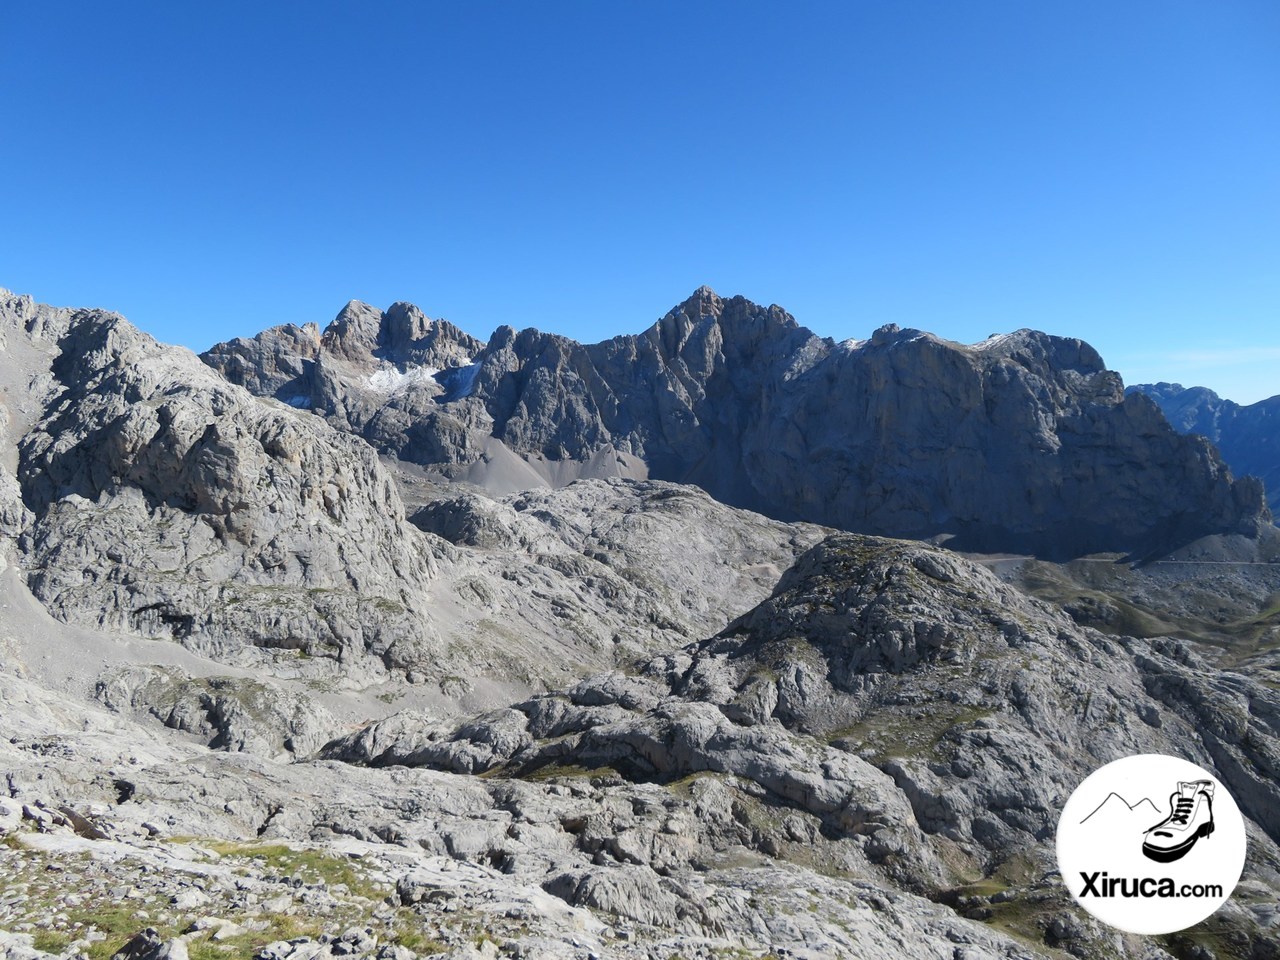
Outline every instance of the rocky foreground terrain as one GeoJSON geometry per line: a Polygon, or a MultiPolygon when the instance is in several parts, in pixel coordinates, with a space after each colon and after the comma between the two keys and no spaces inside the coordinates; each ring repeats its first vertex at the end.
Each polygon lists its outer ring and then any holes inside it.
{"type": "MultiPolygon", "coordinates": [[[[818,341],[780,312],[701,292],[646,334],[590,349],[529,332],[478,341],[403,304],[384,312],[353,304],[328,328],[280,328],[197,356],[155,342],[116,316],[0,296],[0,953],[5,958],[448,958],[997,957],[1271,958],[1280,953],[1280,699],[1274,539],[1260,484],[1233,479],[1209,445],[1177,436],[1147,400],[1127,400],[1088,346],[1027,333],[973,348],[887,331],[862,346],[818,341]],[[1152,939],[1116,933],[1075,907],[1056,874],[1052,836],[1065,797],[1097,765],[1137,751],[1179,754],[1215,772],[1246,815],[1250,853],[1240,888],[1216,916],[1184,933],[1152,939]],[[794,505],[750,513],[708,479],[738,463],[758,496],[797,468],[769,466],[765,436],[787,424],[802,438],[776,449],[814,465],[807,481],[837,505],[856,488],[821,486],[856,458],[850,437],[871,423],[894,483],[916,476],[939,505],[928,524],[951,543],[1038,543],[1109,490],[1131,515],[1098,519],[1113,554],[964,556],[938,545],[835,529],[909,516],[909,507],[842,507],[810,524],[794,505]],[[1069,470],[1046,497],[1007,507],[975,490],[963,450],[944,484],[933,454],[905,467],[920,428],[912,404],[945,406],[952,379],[989,400],[967,404],[961,447],[1005,431],[1004,468],[1051,462],[1069,470]],[[800,415],[817,384],[857,398],[863,375],[880,384],[866,418],[823,424],[800,415]],[[669,451],[719,438],[694,486],[666,481],[669,451]],[[601,356],[632,356],[630,393],[603,377],[601,356]],[[641,393],[661,408],[655,422],[627,412],[641,393]]],[[[978,486],[1016,482],[988,471],[978,486]]]]}

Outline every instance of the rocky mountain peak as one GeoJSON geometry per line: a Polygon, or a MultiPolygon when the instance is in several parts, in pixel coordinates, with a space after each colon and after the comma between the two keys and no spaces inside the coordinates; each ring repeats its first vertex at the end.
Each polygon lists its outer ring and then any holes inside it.
{"type": "Polygon", "coordinates": [[[380,338],[383,316],[377,308],[358,300],[348,302],[324,330],[321,345],[329,353],[355,360],[366,359],[376,347],[380,338]]]}
{"type": "Polygon", "coordinates": [[[513,326],[506,324],[501,324],[493,331],[486,345],[486,351],[492,353],[510,346],[516,338],[518,332],[513,326]]]}
{"type": "Polygon", "coordinates": [[[1155,384],[1140,384],[1129,387],[1126,392],[1129,400],[1148,399],[1157,406],[1171,425],[1180,432],[1202,436],[1213,442],[1236,474],[1257,477],[1266,484],[1272,513],[1280,512],[1280,396],[1274,396],[1245,406],[1221,397],[1210,389],[1199,386],[1186,387],[1177,383],[1160,382],[1155,384]]]}
{"type": "Polygon", "coordinates": [[[424,337],[433,322],[417,305],[404,301],[395,301],[383,314],[384,335],[391,341],[407,343],[424,337]]]}
{"type": "Polygon", "coordinates": [[[685,300],[673,309],[672,313],[681,313],[695,320],[708,316],[713,317],[719,317],[725,302],[709,285],[701,285],[685,300]]]}
{"type": "Polygon", "coordinates": [[[400,300],[384,310],[354,299],[347,303],[321,334],[315,323],[299,327],[289,324],[271,328],[251,339],[240,338],[215,345],[200,358],[230,381],[260,396],[271,396],[294,407],[319,411],[346,431],[358,432],[391,395],[410,393],[417,404],[439,396],[448,397],[461,393],[459,375],[485,348],[485,344],[444,320],[432,320],[417,306],[400,300]]]}
{"type": "Polygon", "coordinates": [[[1216,403],[1224,402],[1220,395],[1208,388],[1201,386],[1186,387],[1181,383],[1161,381],[1153,384],[1140,384],[1132,386],[1130,390],[1140,392],[1158,401],[1177,398],[1184,402],[1191,399],[1216,403]]]}
{"type": "Polygon", "coordinates": [[[894,324],[881,327],[867,341],[837,345],[800,325],[786,310],[700,287],[643,333],[585,345],[554,334],[500,327],[485,345],[403,303],[381,313],[366,305],[349,304],[326,332],[312,371],[281,338],[216,346],[204,358],[236,382],[310,408],[395,457],[509,492],[531,484],[559,485],[581,476],[643,476],[699,485],[723,502],[785,520],[802,519],[859,532],[914,538],[949,537],[960,548],[1063,554],[1166,549],[1203,535],[1261,529],[1265,507],[1250,484],[1237,484],[1211,449],[1174,433],[1149,402],[1125,398],[1121,381],[1087,342],[1024,329],[967,346],[894,324]]]}
{"type": "Polygon", "coordinates": [[[678,356],[694,330],[707,322],[714,323],[723,311],[724,302],[709,286],[703,285],[693,292],[691,296],[670,310],[653,325],[651,331],[660,345],[662,354],[666,359],[678,356]]]}
{"type": "MultiPolygon", "coordinates": [[[[113,313],[95,310],[56,311],[15,300],[0,300],[0,327],[7,347],[0,355],[0,381],[11,386],[10,401],[24,416],[13,432],[14,473],[25,512],[19,544],[32,566],[26,584],[56,617],[180,639],[199,649],[302,648],[328,658],[364,659],[375,667],[418,656],[422,638],[413,609],[437,562],[425,543],[406,537],[403,502],[369,446],[321,422],[256,397],[218,375],[184,348],[164,346],[113,313]],[[376,624],[368,615],[376,602],[382,604],[376,624]]],[[[291,326],[270,331],[257,342],[287,349],[305,344],[313,331],[291,326]]],[[[239,359],[254,355],[251,341],[241,341],[239,359]]]]}
{"type": "Polygon", "coordinates": [[[810,331],[800,326],[790,314],[776,305],[764,307],[740,295],[724,299],[705,286],[698,289],[690,298],[673,308],[642,336],[654,344],[666,365],[682,366],[702,382],[717,374],[727,377],[739,377],[751,382],[762,376],[781,375],[795,357],[804,355],[806,366],[818,354],[830,349],[830,342],[820,340],[810,331]]]}
{"type": "Polygon", "coordinates": [[[398,364],[421,365],[442,369],[466,363],[483,348],[484,344],[446,321],[430,319],[417,305],[399,300],[383,311],[363,302],[353,300],[344,307],[326,329],[321,340],[321,348],[333,357],[358,363],[383,360],[398,364]]]}
{"type": "Polygon", "coordinates": [[[993,357],[1006,358],[1042,376],[1054,377],[1068,371],[1087,377],[1105,373],[1118,384],[1120,377],[1107,369],[1102,357],[1091,345],[1081,339],[1054,335],[1026,327],[1010,333],[994,335],[970,347],[973,352],[993,357]]]}
{"type": "Polygon", "coordinates": [[[879,346],[891,343],[908,341],[920,335],[921,331],[909,328],[905,331],[896,323],[888,323],[882,325],[874,330],[868,341],[874,345],[879,346]]]}

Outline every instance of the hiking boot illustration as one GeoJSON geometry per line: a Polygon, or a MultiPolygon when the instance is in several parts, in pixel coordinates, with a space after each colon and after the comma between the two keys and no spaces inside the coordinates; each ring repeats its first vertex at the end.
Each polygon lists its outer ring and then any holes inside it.
{"type": "Polygon", "coordinates": [[[1212,803],[1214,785],[1211,781],[1202,780],[1191,782],[1179,782],[1178,790],[1170,796],[1171,813],[1168,817],[1145,832],[1142,850],[1147,858],[1164,863],[1175,861],[1186,855],[1199,838],[1211,835],[1214,830],[1212,803]]]}

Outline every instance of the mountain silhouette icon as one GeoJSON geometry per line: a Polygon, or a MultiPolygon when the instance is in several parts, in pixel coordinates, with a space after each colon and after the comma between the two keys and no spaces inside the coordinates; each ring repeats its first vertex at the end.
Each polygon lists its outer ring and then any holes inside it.
{"type": "Polygon", "coordinates": [[[1083,824],[1096,817],[1095,824],[1105,820],[1126,819],[1137,817],[1146,820],[1150,815],[1153,819],[1148,822],[1154,822],[1162,817],[1160,811],[1153,801],[1145,797],[1133,803],[1129,803],[1124,797],[1112,791],[1093,811],[1079,822],[1083,824]]]}

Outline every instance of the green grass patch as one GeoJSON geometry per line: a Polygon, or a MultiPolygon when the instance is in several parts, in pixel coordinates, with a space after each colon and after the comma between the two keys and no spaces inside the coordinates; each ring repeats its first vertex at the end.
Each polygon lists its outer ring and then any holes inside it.
{"type": "Polygon", "coordinates": [[[839,741],[868,750],[873,754],[873,763],[893,758],[904,759],[929,755],[934,753],[948,733],[956,729],[969,727],[979,719],[989,716],[994,712],[993,708],[942,703],[935,703],[917,715],[878,713],[874,718],[830,731],[821,738],[830,744],[839,741]]]}
{"type": "Polygon", "coordinates": [[[82,937],[91,927],[105,935],[105,939],[98,940],[84,947],[82,951],[91,960],[108,960],[134,936],[147,926],[154,927],[162,940],[172,938],[178,934],[176,927],[151,920],[147,921],[139,920],[136,915],[139,906],[154,913],[155,903],[144,901],[129,901],[125,903],[102,903],[89,908],[79,908],[66,911],[68,918],[62,930],[42,931],[49,936],[68,935],[67,930],[75,930],[77,934],[66,942],[82,937]]]}
{"type": "MultiPolygon", "coordinates": [[[[548,764],[532,770],[522,771],[518,774],[519,778],[530,782],[543,782],[561,778],[576,779],[599,777],[620,777],[619,772],[608,765],[594,768],[587,768],[574,764],[548,764]]],[[[503,775],[512,775],[508,772],[503,775]]]]}
{"type": "Polygon", "coordinates": [[[990,877],[956,888],[956,893],[961,896],[976,896],[990,898],[1009,889],[1009,884],[995,877],[990,877]]]}
{"type": "Polygon", "coordinates": [[[52,930],[37,930],[32,933],[34,949],[47,953],[60,954],[73,940],[72,936],[64,931],[52,930]]]}
{"type": "Polygon", "coordinates": [[[420,955],[427,955],[444,952],[448,949],[446,945],[428,936],[420,927],[414,926],[407,929],[397,931],[392,938],[393,942],[405,947],[420,955]]]}
{"type": "Polygon", "coordinates": [[[718,779],[723,776],[713,771],[696,771],[678,779],[666,782],[664,786],[669,790],[679,796],[688,798],[692,796],[695,785],[701,780],[708,779],[718,779]]]}
{"type": "Polygon", "coordinates": [[[353,867],[349,859],[305,848],[296,849],[282,844],[257,844],[229,841],[210,841],[203,846],[225,857],[243,857],[265,862],[265,868],[275,872],[299,877],[308,882],[322,881],[329,886],[344,885],[352,894],[376,901],[382,899],[386,892],[384,888],[372,882],[353,867]]]}

